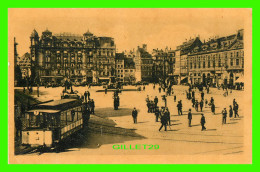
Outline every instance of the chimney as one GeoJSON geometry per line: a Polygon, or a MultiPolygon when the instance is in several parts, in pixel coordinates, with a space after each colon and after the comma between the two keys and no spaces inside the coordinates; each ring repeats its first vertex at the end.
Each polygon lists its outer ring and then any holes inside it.
{"type": "Polygon", "coordinates": [[[146,52],[147,50],[147,44],[143,44],[143,48],[146,52]]]}

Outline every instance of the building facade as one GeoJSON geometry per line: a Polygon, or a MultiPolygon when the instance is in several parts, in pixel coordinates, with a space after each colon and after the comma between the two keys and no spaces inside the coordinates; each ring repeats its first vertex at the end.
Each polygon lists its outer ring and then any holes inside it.
{"type": "Polygon", "coordinates": [[[188,53],[190,53],[196,47],[200,46],[202,43],[198,37],[195,38],[188,40],[190,41],[183,42],[183,44],[177,47],[175,51],[175,57],[174,55],[175,62],[173,65],[174,72],[173,73],[173,79],[175,84],[177,84],[186,83],[188,79],[188,53]]]}
{"type": "Polygon", "coordinates": [[[125,57],[124,53],[116,53],[115,64],[116,62],[116,76],[117,80],[123,82],[124,80],[124,63],[125,57]]]}
{"type": "Polygon", "coordinates": [[[72,81],[83,82],[83,81],[90,82],[97,82],[100,80],[109,80],[109,78],[115,75],[115,54],[116,48],[113,38],[109,37],[99,37],[95,36],[88,31],[82,35],[78,35],[69,33],[53,34],[48,30],[42,32],[42,36],[40,37],[35,29],[32,33],[30,38],[31,42],[30,50],[31,58],[31,65],[32,73],[36,73],[35,74],[34,78],[40,82],[55,82],[59,83],[63,80],[67,78],[72,81]]]}
{"type": "Polygon", "coordinates": [[[207,84],[211,85],[218,86],[222,84],[227,85],[234,85],[235,81],[239,78],[243,78],[244,72],[244,53],[243,34],[243,30],[239,30],[236,34],[224,37],[211,39],[201,45],[194,48],[193,51],[188,54],[188,70],[189,82],[192,84],[198,83],[201,84],[207,84]]]}
{"type": "Polygon", "coordinates": [[[31,58],[29,53],[27,51],[23,56],[19,58],[19,61],[17,61],[17,65],[20,66],[21,71],[22,75],[22,79],[29,78],[31,75],[31,58]]]}
{"type": "Polygon", "coordinates": [[[134,60],[136,71],[135,69],[135,74],[136,82],[141,81],[146,81],[150,82],[153,81],[153,61],[152,56],[147,50],[147,45],[145,44],[142,45],[144,46],[140,47],[138,46],[136,51],[135,54],[134,60]]]}
{"type": "Polygon", "coordinates": [[[116,53],[116,76],[117,80],[122,82],[129,83],[134,83],[136,81],[135,74],[135,64],[133,58],[135,56],[129,56],[127,52],[122,52],[124,53],[116,53]]]}
{"type": "Polygon", "coordinates": [[[164,79],[168,77],[168,76],[173,74],[173,67],[175,63],[175,51],[172,50],[167,47],[163,50],[153,49],[152,55],[153,61],[153,77],[155,82],[157,82],[161,79],[164,79]]]}

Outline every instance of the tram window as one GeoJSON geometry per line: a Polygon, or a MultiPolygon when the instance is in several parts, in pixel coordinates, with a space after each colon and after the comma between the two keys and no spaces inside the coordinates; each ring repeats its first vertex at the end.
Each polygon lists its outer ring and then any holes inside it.
{"type": "Polygon", "coordinates": [[[61,112],[61,123],[62,127],[64,125],[66,125],[66,112],[61,112]]]}
{"type": "Polygon", "coordinates": [[[78,114],[78,119],[82,119],[82,110],[80,106],[78,114]]]}
{"type": "Polygon", "coordinates": [[[71,110],[67,111],[67,122],[71,122],[72,121],[71,110]]]}
{"type": "Polygon", "coordinates": [[[73,108],[71,111],[71,121],[74,121],[75,117],[75,110],[73,108]]]}

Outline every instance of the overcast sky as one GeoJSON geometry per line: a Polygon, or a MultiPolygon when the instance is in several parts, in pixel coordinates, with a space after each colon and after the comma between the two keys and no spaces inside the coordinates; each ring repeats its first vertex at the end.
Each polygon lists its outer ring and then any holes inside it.
{"type": "Polygon", "coordinates": [[[106,36],[114,38],[118,51],[129,50],[135,48],[139,45],[144,44],[148,44],[148,51],[156,48],[163,49],[167,46],[174,49],[187,39],[200,35],[201,40],[207,39],[214,36],[226,36],[235,33],[239,29],[244,28],[245,15],[249,13],[249,9],[166,9],[9,9],[9,40],[13,40],[15,36],[18,43],[18,53],[20,56],[29,51],[30,41],[29,37],[34,28],[40,34],[47,28],[54,33],[69,32],[82,35],[88,30],[97,36],[106,36]]]}

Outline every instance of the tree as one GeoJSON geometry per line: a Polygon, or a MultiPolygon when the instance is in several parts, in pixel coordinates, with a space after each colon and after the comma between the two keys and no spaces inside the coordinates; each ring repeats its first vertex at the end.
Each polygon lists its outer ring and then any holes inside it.
{"type": "Polygon", "coordinates": [[[15,76],[16,86],[21,86],[22,82],[22,73],[20,67],[21,66],[16,65],[15,68],[15,76]]]}

